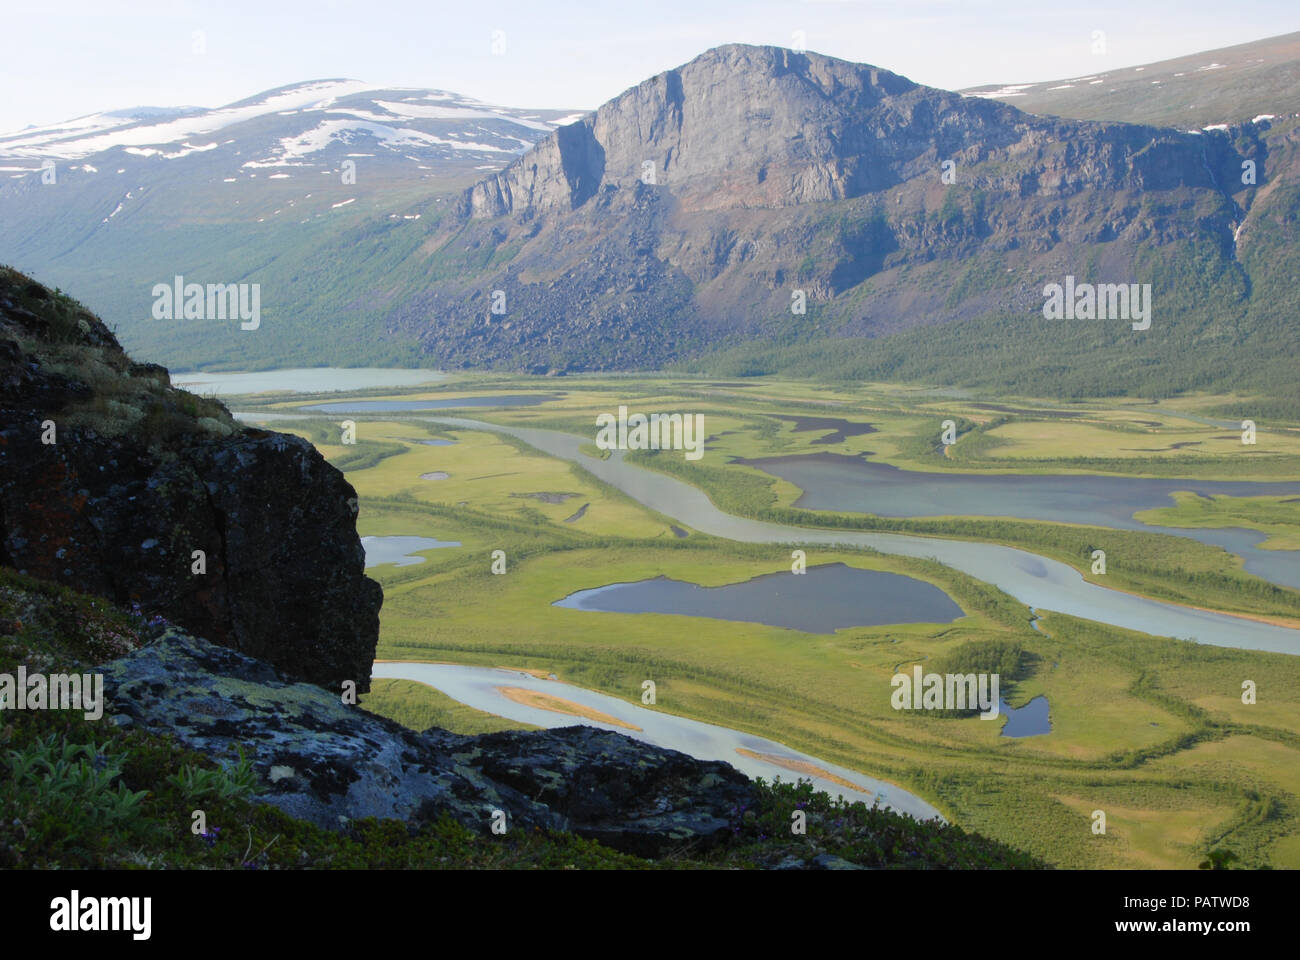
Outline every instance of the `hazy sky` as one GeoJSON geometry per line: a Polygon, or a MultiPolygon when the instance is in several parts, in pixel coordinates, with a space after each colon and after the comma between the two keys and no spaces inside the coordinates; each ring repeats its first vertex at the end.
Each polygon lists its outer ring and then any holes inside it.
{"type": "Polygon", "coordinates": [[[0,132],[94,112],[140,105],[222,105],[280,85],[311,79],[346,77],[396,86],[441,88],[495,103],[523,107],[592,108],[653,74],[685,62],[710,47],[731,41],[790,46],[800,30],[809,50],[881,66],[923,83],[947,88],[1079,76],[1300,30],[1300,4],[1293,0],[1098,0],[1082,3],[1035,0],[704,0],[416,0],[407,3],[382,0],[237,0],[233,2],[70,0],[52,5],[5,3],[5,55],[0,60],[0,132]],[[1092,53],[1094,30],[1105,33],[1106,54],[1092,53]],[[493,52],[493,31],[504,33],[504,53],[493,52]]]}

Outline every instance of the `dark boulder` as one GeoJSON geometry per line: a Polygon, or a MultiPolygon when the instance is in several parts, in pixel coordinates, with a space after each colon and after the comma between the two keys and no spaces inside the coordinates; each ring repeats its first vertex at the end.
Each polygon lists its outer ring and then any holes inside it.
{"type": "MultiPolygon", "coordinates": [[[[621,850],[644,856],[657,856],[667,842],[688,840],[705,846],[725,838],[730,833],[730,811],[753,803],[753,788],[749,779],[726,763],[697,760],[673,750],[656,747],[617,733],[581,725],[546,731],[494,733],[470,738],[453,752],[457,759],[493,779],[541,802],[566,817],[575,832],[621,850]]],[[[430,730],[430,736],[443,737],[442,731],[430,730]]]]}
{"type": "Polygon", "coordinates": [[[162,616],[195,634],[268,661],[293,676],[337,689],[348,679],[367,691],[377,637],[381,589],[364,575],[364,553],[355,529],[357,501],[354,489],[308,442],[292,436],[244,428],[219,403],[171,388],[165,368],[131,362],[102,322],[74,302],[37,286],[11,271],[0,271],[0,563],[162,616]]]}
{"type": "Polygon", "coordinates": [[[632,854],[654,857],[684,845],[704,846],[727,835],[729,810],[753,803],[753,785],[728,764],[700,761],[614,733],[578,726],[544,731],[465,736],[434,729],[419,734],[309,684],[292,682],[270,665],[172,629],[153,642],[105,666],[106,721],[167,735],[229,767],[243,750],[264,789],[259,798],[296,817],[333,829],[364,817],[393,818],[416,823],[446,814],[488,835],[495,810],[504,813],[508,831],[538,827],[576,833],[632,854]]]}

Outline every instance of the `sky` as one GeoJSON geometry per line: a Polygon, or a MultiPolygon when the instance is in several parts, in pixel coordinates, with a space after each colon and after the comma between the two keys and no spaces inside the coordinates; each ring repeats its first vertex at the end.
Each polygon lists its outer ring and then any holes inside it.
{"type": "Polygon", "coordinates": [[[67,0],[51,5],[4,3],[5,55],[0,61],[0,132],[56,122],[99,111],[141,106],[220,106],[276,87],[312,79],[349,78],[390,86],[445,89],[495,104],[531,108],[592,109],[631,86],[725,42],[792,46],[883,67],[923,84],[954,89],[989,83],[1028,82],[1082,76],[1300,30],[1300,4],[1292,0],[1097,0],[1085,3],[1026,0],[530,0],[420,0],[411,3],[382,0],[236,0],[232,2],[67,0]],[[1104,54],[1094,51],[1097,30],[1104,35],[1104,54]]]}

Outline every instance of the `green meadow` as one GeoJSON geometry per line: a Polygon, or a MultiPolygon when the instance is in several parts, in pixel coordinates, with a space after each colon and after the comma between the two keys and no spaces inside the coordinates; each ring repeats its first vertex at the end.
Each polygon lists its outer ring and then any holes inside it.
{"type": "Polygon", "coordinates": [[[1222,496],[1202,497],[1189,492],[1175,494],[1176,506],[1140,512],[1135,516],[1144,523],[1177,527],[1243,527],[1258,530],[1269,535],[1258,545],[1262,549],[1285,550],[1300,550],[1300,497],[1232,497],[1222,496]]]}
{"type": "MultiPolygon", "coordinates": [[[[385,590],[378,657],[542,669],[565,681],[639,703],[642,681],[655,680],[658,709],[770,737],[809,754],[896,783],[935,804],[948,819],[1064,867],[1194,867],[1211,847],[1232,849],[1250,866],[1300,867],[1300,658],[1155,638],[1045,611],[1034,629],[1025,607],[988,585],[935,563],[857,550],[808,550],[808,566],[836,563],[912,576],[945,590],[966,614],[952,623],[849,628],[826,634],[671,614],[616,614],[554,607],[554,602],[580,589],[662,575],[709,586],[791,571],[789,550],[674,532],[671,523],[574,466],[495,433],[445,428],[408,414],[356,417],[357,443],[344,446],[335,419],[276,420],[271,427],[303,434],[345,472],[359,494],[361,535],[419,535],[462,544],[422,551],[420,564],[371,568],[385,590]],[[892,709],[890,677],[897,671],[959,661],[974,669],[990,649],[1019,650],[1016,678],[1001,694],[1015,708],[1042,694],[1050,700],[1051,733],[1022,739],[1000,737],[1002,722],[892,709]],[[1258,703],[1241,703],[1246,680],[1257,683],[1258,703]],[[506,574],[491,572],[495,550],[505,552],[506,574]],[[1092,833],[1096,810],[1106,813],[1106,834],[1092,833]]],[[[882,385],[831,389],[778,381],[694,381],[676,377],[564,378],[465,377],[431,390],[382,393],[400,399],[540,391],[556,397],[540,406],[454,412],[459,416],[594,435],[597,412],[704,412],[710,452],[699,462],[639,452],[630,458],[689,480],[729,512],[810,525],[848,525],[1006,542],[1064,560],[1087,574],[1091,549],[1103,543],[1111,561],[1104,585],[1221,610],[1300,621],[1300,594],[1251,577],[1224,551],[1176,536],[1058,524],[962,517],[908,521],[797,510],[797,488],[728,459],[790,453],[864,453],[904,468],[1293,480],[1299,451],[1291,426],[1260,420],[1258,449],[1216,440],[1229,430],[1142,406],[951,398],[882,385]],[[829,429],[796,430],[795,416],[869,421],[877,430],[836,443],[816,443],[829,429]],[[937,440],[945,418],[958,424],[959,442],[947,448],[937,440]]],[[[411,726],[476,732],[519,726],[467,708],[422,685],[383,680],[367,697],[366,706],[411,726]]],[[[1286,545],[1300,532],[1291,504],[1264,497],[1222,504],[1209,508],[1181,502],[1151,523],[1256,526],[1286,545]]],[[[240,403],[284,413],[313,397],[240,403]]],[[[1212,409],[1222,398],[1205,398],[1185,412],[1212,409]]]]}

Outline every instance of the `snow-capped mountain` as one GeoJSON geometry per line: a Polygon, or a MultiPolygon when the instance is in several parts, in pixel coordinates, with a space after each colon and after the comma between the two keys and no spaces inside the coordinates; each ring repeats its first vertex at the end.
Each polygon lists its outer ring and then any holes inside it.
{"type": "Polygon", "coordinates": [[[219,108],[136,108],[93,114],[62,123],[0,135],[0,154],[12,179],[41,168],[41,160],[66,161],[84,171],[108,155],[176,160],[213,150],[232,161],[230,173],[276,167],[306,167],[331,163],[345,156],[392,156],[418,164],[433,162],[502,164],[557,126],[577,119],[581,114],[556,110],[522,110],[494,106],[442,90],[383,88],[353,80],[321,80],[283,87],[219,108]]]}
{"type": "MultiPolygon", "coordinates": [[[[446,212],[471,183],[504,167],[549,132],[582,116],[573,110],[530,110],[495,106],[443,90],[385,88],[353,80],[322,80],[282,87],[216,109],[139,107],[105,112],[0,136],[0,261],[38,275],[58,277],[63,289],[92,301],[130,347],[175,360],[185,343],[206,332],[192,329],[181,335],[150,318],[152,285],[182,273],[210,283],[250,278],[263,285],[270,316],[278,308],[337,328],[342,304],[384,302],[401,285],[420,281],[419,251],[434,242],[446,212]]],[[[257,350],[278,356],[287,347],[273,335],[229,344],[239,363],[260,362],[257,350]]]]}

